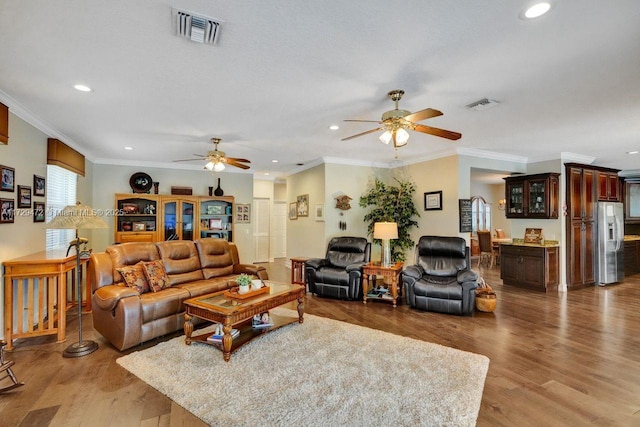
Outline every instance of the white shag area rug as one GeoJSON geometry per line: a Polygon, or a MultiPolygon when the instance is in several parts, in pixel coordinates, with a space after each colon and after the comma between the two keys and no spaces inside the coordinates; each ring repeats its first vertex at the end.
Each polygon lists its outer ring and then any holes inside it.
{"type": "MultiPolygon", "coordinates": [[[[121,357],[117,363],[210,425],[219,426],[475,426],[490,359],[484,356],[346,323],[306,314],[304,323],[290,325],[256,339],[232,353],[230,362],[224,362],[221,351],[202,343],[184,344],[184,337],[178,337],[150,348],[121,357]]],[[[271,312],[296,317],[297,312],[279,307],[271,312]]]]}

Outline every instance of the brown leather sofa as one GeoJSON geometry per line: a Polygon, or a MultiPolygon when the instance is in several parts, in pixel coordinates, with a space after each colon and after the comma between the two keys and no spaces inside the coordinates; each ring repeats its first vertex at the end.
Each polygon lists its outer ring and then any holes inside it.
{"type": "Polygon", "coordinates": [[[251,274],[265,280],[269,278],[264,267],[240,263],[236,246],[222,239],[204,238],[193,241],[170,241],[154,243],[137,242],[108,246],[105,252],[92,254],[88,269],[92,287],[93,320],[94,328],[119,350],[124,350],[154,338],[182,329],[184,322],[184,300],[228,288],[228,282],[241,273],[251,274]],[[161,259],[169,279],[170,286],[155,292],[150,291],[141,293],[135,288],[126,286],[122,275],[115,269],[161,259]]]}

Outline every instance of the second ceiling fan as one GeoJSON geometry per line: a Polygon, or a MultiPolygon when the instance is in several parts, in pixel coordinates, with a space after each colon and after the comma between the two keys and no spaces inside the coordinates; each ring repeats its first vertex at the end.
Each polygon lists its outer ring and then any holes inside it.
{"type": "Polygon", "coordinates": [[[178,162],[200,160],[209,160],[205,166],[205,169],[212,171],[219,172],[225,169],[225,164],[243,169],[248,169],[251,167],[243,163],[252,163],[248,159],[227,157],[225,152],[218,150],[218,145],[222,140],[219,138],[210,138],[215,147],[214,150],[208,152],[207,155],[193,154],[198,158],[192,159],[173,160],[174,162],[178,162]]]}
{"type": "Polygon", "coordinates": [[[344,120],[348,122],[367,122],[380,124],[379,127],[341,139],[345,141],[379,131],[384,131],[379,138],[385,144],[393,143],[394,148],[398,148],[407,144],[409,137],[407,130],[411,130],[453,140],[457,140],[461,138],[461,134],[456,132],[446,130],[428,126],[417,123],[419,121],[443,115],[441,111],[429,108],[413,113],[398,108],[398,102],[404,94],[404,90],[391,90],[388,95],[395,104],[395,109],[385,112],[380,121],[370,120],[344,120]]]}

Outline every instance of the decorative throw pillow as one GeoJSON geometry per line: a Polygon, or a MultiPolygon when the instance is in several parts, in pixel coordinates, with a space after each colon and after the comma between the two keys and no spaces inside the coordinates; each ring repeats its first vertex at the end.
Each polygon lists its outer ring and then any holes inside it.
{"type": "Polygon", "coordinates": [[[150,288],[153,292],[157,292],[165,288],[170,287],[170,282],[163,264],[162,260],[156,260],[154,261],[144,262],[143,267],[144,273],[149,283],[150,288]]]}
{"type": "Polygon", "coordinates": [[[151,290],[143,269],[143,262],[141,261],[136,264],[132,266],[128,266],[122,267],[116,269],[123,277],[126,285],[130,287],[135,288],[140,294],[145,293],[151,290]]]}

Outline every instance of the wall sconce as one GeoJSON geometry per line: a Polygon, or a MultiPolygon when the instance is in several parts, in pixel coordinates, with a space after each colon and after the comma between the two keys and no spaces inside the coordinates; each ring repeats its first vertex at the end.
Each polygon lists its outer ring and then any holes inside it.
{"type": "Polygon", "coordinates": [[[499,210],[500,210],[504,211],[506,206],[506,199],[500,199],[498,202],[498,206],[499,210]]]}

